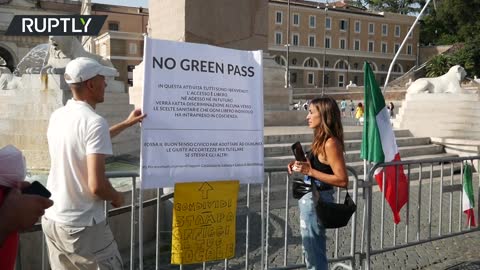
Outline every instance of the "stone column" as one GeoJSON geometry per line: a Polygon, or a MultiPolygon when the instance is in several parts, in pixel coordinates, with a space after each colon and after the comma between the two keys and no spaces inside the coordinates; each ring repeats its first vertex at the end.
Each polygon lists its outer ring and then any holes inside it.
{"type": "Polygon", "coordinates": [[[268,53],[268,26],[267,22],[268,14],[268,0],[164,0],[160,1],[150,1],[149,8],[149,24],[151,28],[150,36],[154,38],[208,44],[223,47],[244,50],[264,50],[264,106],[266,111],[284,111],[288,110],[290,91],[284,88],[284,68],[275,63],[268,53]]]}

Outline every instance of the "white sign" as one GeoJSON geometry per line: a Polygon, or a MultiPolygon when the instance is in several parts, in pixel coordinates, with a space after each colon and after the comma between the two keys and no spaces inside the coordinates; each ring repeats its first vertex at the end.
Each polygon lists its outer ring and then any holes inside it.
{"type": "Polygon", "coordinates": [[[147,116],[142,123],[141,170],[142,188],[173,187],[175,183],[223,180],[238,180],[243,183],[262,183],[264,175],[263,158],[263,75],[261,51],[242,51],[199,44],[158,40],[146,38],[144,57],[145,68],[143,102],[143,111],[147,116]]]}

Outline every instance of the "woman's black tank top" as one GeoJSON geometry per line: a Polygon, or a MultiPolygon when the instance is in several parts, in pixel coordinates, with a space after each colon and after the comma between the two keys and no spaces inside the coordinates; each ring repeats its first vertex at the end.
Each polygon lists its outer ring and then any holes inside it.
{"type": "Polygon", "coordinates": [[[320,161],[317,156],[316,156],[311,153],[310,154],[310,160],[312,168],[314,168],[314,169],[324,173],[327,174],[333,175],[333,171],[330,165],[325,164],[320,161]]]}
{"type": "MultiPolygon", "coordinates": [[[[326,174],[332,175],[334,174],[332,169],[331,166],[323,163],[318,159],[318,157],[309,152],[308,154],[311,165],[313,169],[317,170],[326,174]]],[[[321,181],[322,180],[315,179],[315,181],[320,190],[327,190],[332,188],[332,186],[321,181]]]]}

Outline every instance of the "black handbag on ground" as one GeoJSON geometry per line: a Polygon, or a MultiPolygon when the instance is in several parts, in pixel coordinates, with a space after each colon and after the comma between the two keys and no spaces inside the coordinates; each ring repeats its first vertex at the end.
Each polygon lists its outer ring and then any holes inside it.
{"type": "Polygon", "coordinates": [[[312,188],[313,192],[313,197],[317,217],[325,229],[326,228],[338,228],[343,227],[347,225],[351,217],[356,210],[356,204],[350,196],[347,189],[344,203],[341,204],[326,202],[322,200],[319,192],[316,188],[312,188]]]}

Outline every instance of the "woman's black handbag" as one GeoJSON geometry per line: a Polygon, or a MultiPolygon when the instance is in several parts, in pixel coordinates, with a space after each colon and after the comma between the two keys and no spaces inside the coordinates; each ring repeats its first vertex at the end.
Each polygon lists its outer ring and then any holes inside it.
{"type": "Polygon", "coordinates": [[[306,194],[311,191],[311,185],[304,182],[304,180],[300,178],[294,178],[292,182],[292,195],[294,199],[299,199],[303,197],[306,194]]]}
{"type": "Polygon", "coordinates": [[[350,196],[347,189],[345,200],[343,204],[332,203],[323,201],[320,196],[319,192],[316,188],[312,188],[313,192],[313,198],[316,212],[319,223],[323,224],[323,228],[338,228],[343,227],[347,225],[351,217],[356,210],[356,205],[350,196]]]}

